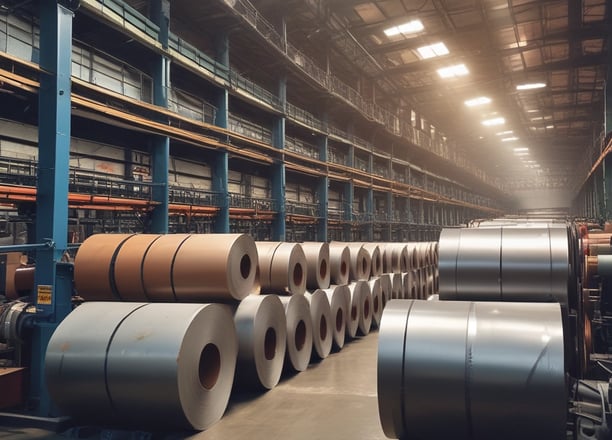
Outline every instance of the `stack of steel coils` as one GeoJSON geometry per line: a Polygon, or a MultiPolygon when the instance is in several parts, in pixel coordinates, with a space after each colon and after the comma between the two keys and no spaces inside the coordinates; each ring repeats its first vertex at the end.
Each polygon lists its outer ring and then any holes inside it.
{"type": "Polygon", "coordinates": [[[566,352],[572,353],[571,333],[565,326],[571,311],[572,273],[575,263],[571,229],[566,223],[544,222],[527,223],[501,220],[492,222],[481,222],[477,228],[443,229],[439,244],[439,301],[390,301],[383,314],[379,338],[378,376],[380,417],[386,435],[392,438],[454,438],[467,439],[564,438],[567,411],[566,352]]]}
{"type": "Polygon", "coordinates": [[[404,297],[404,284],[409,283],[409,291],[431,293],[434,285],[434,271],[424,272],[423,277],[413,277],[411,271],[425,269],[437,259],[435,244],[316,243],[254,242],[250,236],[239,234],[103,234],[92,236],[81,245],[75,260],[75,289],[86,304],[76,308],[56,330],[47,351],[47,378],[52,399],[65,411],[84,420],[139,425],[152,418],[163,426],[203,430],[221,417],[227,404],[232,387],[243,389],[270,389],[277,385],[283,371],[296,372],[305,370],[312,359],[326,359],[334,346],[339,351],[349,339],[369,333],[372,325],[379,326],[383,308],[392,295],[392,276],[399,281],[400,296],[404,297]],[[385,249],[394,249],[398,263],[395,274],[383,274],[385,249]],[[85,403],[75,395],[79,393],[86,395],[85,403]],[[103,317],[87,327],[96,315],[103,317]]]}

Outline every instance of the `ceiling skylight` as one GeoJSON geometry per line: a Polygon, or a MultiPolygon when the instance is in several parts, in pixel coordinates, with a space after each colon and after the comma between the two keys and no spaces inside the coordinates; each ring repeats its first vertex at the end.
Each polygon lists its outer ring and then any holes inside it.
{"type": "Polygon", "coordinates": [[[422,60],[423,59],[427,59],[441,56],[449,54],[449,50],[448,49],[443,42],[433,44],[424,46],[417,48],[417,50],[422,60]]]}
{"type": "Polygon", "coordinates": [[[483,96],[479,96],[481,97],[474,98],[464,101],[464,104],[468,107],[473,107],[487,104],[492,102],[491,98],[483,96]]]}
{"type": "Polygon", "coordinates": [[[520,84],[516,86],[516,90],[529,90],[542,88],[547,87],[545,83],[538,82],[540,83],[530,83],[520,84]]]}
{"type": "Polygon", "coordinates": [[[466,75],[470,72],[464,64],[457,64],[449,67],[441,68],[437,70],[438,75],[442,78],[450,78],[462,76],[466,75]]]}
{"type": "Polygon", "coordinates": [[[503,125],[505,122],[505,118],[501,117],[495,117],[497,118],[493,118],[481,121],[482,125],[487,126],[492,126],[503,125]]]}
{"type": "Polygon", "coordinates": [[[384,30],[384,32],[387,37],[391,37],[402,34],[410,34],[419,32],[424,30],[424,26],[420,20],[416,19],[400,25],[389,28],[384,30]]]}

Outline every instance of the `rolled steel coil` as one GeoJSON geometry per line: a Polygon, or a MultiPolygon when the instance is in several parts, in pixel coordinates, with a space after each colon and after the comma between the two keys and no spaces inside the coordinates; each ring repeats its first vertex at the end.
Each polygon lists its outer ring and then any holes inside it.
{"type": "Polygon", "coordinates": [[[347,285],[336,285],[324,290],[329,300],[333,328],[332,329],[334,346],[338,349],[342,349],[344,345],[346,337],[347,320],[349,319],[350,308],[351,304],[350,291],[347,285]]]}
{"type": "Polygon", "coordinates": [[[562,316],[559,304],[542,303],[538,304],[485,302],[390,301],[383,314],[379,336],[378,365],[378,390],[379,412],[384,432],[389,438],[466,439],[564,439],[567,398],[565,378],[562,316]]]}
{"type": "Polygon", "coordinates": [[[162,235],[140,234],[100,234],[89,237],[80,247],[75,260],[75,285],[79,294],[87,300],[110,300],[168,302],[196,302],[239,300],[256,290],[257,250],[251,237],[244,234],[174,234],[162,235]]]}
{"type": "Polygon", "coordinates": [[[229,306],[217,304],[161,304],[90,302],[78,307],[58,326],[48,345],[45,361],[45,371],[49,392],[54,402],[67,413],[81,419],[99,423],[161,428],[171,428],[204,430],[220,419],[228,403],[233,381],[238,346],[229,306]]]}
{"type": "Polygon", "coordinates": [[[306,258],[302,249],[301,245],[293,243],[275,242],[268,242],[258,241],[256,243],[259,260],[260,280],[261,292],[265,293],[284,294],[302,294],[306,291],[307,269],[307,265],[306,258]]]}
{"type": "Polygon", "coordinates": [[[386,273],[380,276],[380,280],[381,288],[383,296],[383,308],[385,307],[387,302],[391,299],[392,293],[392,283],[390,274],[386,273]]]}
{"type": "Polygon", "coordinates": [[[380,278],[373,278],[368,281],[371,293],[372,301],[372,325],[375,329],[379,327],[385,301],[383,295],[380,278]]]}
{"type": "Polygon", "coordinates": [[[293,295],[289,296],[278,296],[285,310],[287,326],[287,343],[285,364],[285,368],[291,367],[293,371],[305,371],[310,362],[313,345],[313,330],[309,303],[303,295],[293,295]]]}
{"type": "Polygon", "coordinates": [[[306,259],[307,273],[307,278],[306,287],[309,289],[326,289],[329,287],[331,278],[329,245],[327,243],[311,242],[300,243],[306,259]]]}
{"type": "Polygon", "coordinates": [[[556,302],[567,304],[570,278],[570,257],[567,228],[562,227],[524,227],[444,229],[440,238],[439,286],[440,300],[462,300],[556,302]]]}
{"type": "Polygon", "coordinates": [[[361,243],[348,243],[349,253],[350,262],[349,267],[349,277],[351,281],[368,280],[370,276],[371,268],[371,256],[361,243]]]}
{"type": "Polygon", "coordinates": [[[349,250],[344,243],[334,242],[329,243],[330,259],[330,269],[331,283],[337,285],[344,285],[348,284],[349,278],[350,254],[349,250]]]}
{"type": "MultiPolygon", "coordinates": [[[[372,320],[372,296],[370,288],[366,281],[360,280],[348,285],[351,295],[351,321],[356,321],[357,325],[357,333],[363,335],[367,335],[370,331],[372,320]]],[[[350,336],[355,338],[355,333],[351,332],[350,336]]]]}
{"type": "Polygon", "coordinates": [[[371,266],[370,277],[379,277],[383,272],[383,256],[380,249],[379,245],[375,243],[365,243],[363,246],[366,251],[370,254],[371,266]]]}
{"type": "Polygon", "coordinates": [[[239,387],[247,389],[272,389],[278,384],[283,368],[286,349],[287,327],[284,309],[278,295],[249,295],[239,303],[234,313],[234,321],[238,338],[238,358],[236,370],[236,383],[239,387]]]}
{"type": "Polygon", "coordinates": [[[306,292],[304,295],[310,304],[310,308],[313,330],[313,357],[320,359],[324,359],[330,354],[332,345],[333,335],[333,323],[330,304],[326,294],[322,289],[317,289],[312,293],[306,292]]]}

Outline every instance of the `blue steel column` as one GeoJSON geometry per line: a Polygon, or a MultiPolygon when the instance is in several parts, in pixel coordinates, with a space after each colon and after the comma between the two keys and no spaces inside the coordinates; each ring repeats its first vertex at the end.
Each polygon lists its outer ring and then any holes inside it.
{"type": "Polygon", "coordinates": [[[39,109],[39,157],[37,187],[36,242],[52,241],[53,246],[36,252],[36,293],[34,299],[36,303],[38,318],[33,330],[32,343],[32,356],[30,376],[30,400],[38,415],[45,416],[51,415],[51,404],[44,377],[44,358],[49,339],[57,325],[70,311],[72,290],[70,279],[62,270],[63,265],[60,261],[67,247],[69,163],[71,126],[71,54],[73,13],[54,1],[41,1],[40,6],[40,65],[42,69],[40,76],[39,109]]]}
{"type": "MultiPolygon", "coordinates": [[[[273,231],[273,239],[277,241],[284,241],[286,236],[286,212],[285,189],[286,180],[284,159],[282,155],[272,164],[272,176],[271,180],[272,188],[272,196],[276,203],[277,207],[277,213],[272,223],[273,231]]],[[[280,116],[274,118],[272,132],[273,142],[274,146],[280,150],[284,150],[285,140],[285,123],[286,121],[284,116],[280,116]]],[[[286,77],[282,77],[279,83],[279,91],[278,96],[284,109],[286,105],[286,77]]]]}
{"type": "MultiPolygon", "coordinates": [[[[348,241],[352,241],[353,204],[354,200],[354,185],[352,179],[345,183],[344,192],[344,203],[345,207],[344,218],[347,223],[344,228],[343,240],[348,241]]],[[[352,168],[354,165],[354,146],[350,144],[348,148],[347,161],[347,166],[352,168]]]]}
{"type": "MultiPolygon", "coordinates": [[[[328,240],[328,210],[329,188],[329,178],[327,175],[319,178],[317,191],[319,202],[319,220],[317,226],[317,235],[316,240],[323,242],[328,240]]],[[[319,159],[323,162],[327,162],[328,158],[328,136],[321,136],[319,146],[319,159]]]]}
{"type": "MultiPolygon", "coordinates": [[[[151,147],[152,179],[153,186],[152,193],[152,200],[158,203],[152,211],[150,230],[154,233],[168,233],[168,216],[169,194],[168,180],[169,170],[169,137],[156,135],[152,139],[151,147]]],[[[168,95],[170,84],[170,60],[163,55],[159,55],[153,64],[153,103],[158,106],[168,108],[168,95]]],[[[169,23],[170,4],[168,0],[151,0],[152,19],[160,28],[158,39],[164,48],[168,49],[169,23]]]]}
{"type": "MultiPolygon", "coordinates": [[[[213,175],[212,188],[219,196],[218,205],[220,209],[215,219],[213,227],[214,231],[218,233],[226,233],[230,232],[229,210],[230,206],[229,199],[229,188],[228,184],[229,174],[229,156],[227,151],[223,150],[219,150],[214,153],[212,175],[213,175]]],[[[214,124],[223,128],[228,128],[229,110],[229,97],[228,90],[224,88],[218,90],[216,106],[217,106],[214,124]]],[[[229,69],[229,34],[223,34],[217,36],[215,43],[217,56],[217,61],[229,69]]]]}

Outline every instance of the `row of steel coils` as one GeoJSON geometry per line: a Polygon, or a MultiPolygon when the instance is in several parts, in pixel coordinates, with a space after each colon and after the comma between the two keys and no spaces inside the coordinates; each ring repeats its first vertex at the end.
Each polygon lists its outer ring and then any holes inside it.
{"type": "Polygon", "coordinates": [[[390,438],[438,439],[443,438],[466,439],[565,439],[568,395],[566,379],[566,350],[564,322],[566,318],[572,259],[568,227],[564,223],[528,224],[505,222],[502,224],[484,224],[477,228],[443,229],[439,244],[439,301],[391,301],[385,309],[379,332],[378,377],[379,414],[385,434],[390,438]]]}
{"type": "Polygon", "coordinates": [[[345,342],[378,326],[384,305],[393,298],[425,298],[435,293],[437,275],[434,269],[437,258],[437,243],[376,244],[255,242],[248,235],[232,234],[181,235],[112,234],[92,236],[82,244],[75,259],[74,276],[76,293],[84,300],[59,326],[50,341],[46,357],[46,372],[49,391],[54,402],[68,414],[81,419],[110,424],[149,425],[152,419],[163,428],[205,429],[223,416],[232,389],[270,389],[278,384],[283,371],[304,371],[313,359],[325,359],[334,347],[341,350],[345,342]]]}

